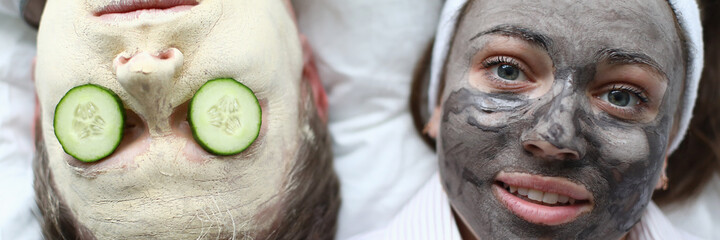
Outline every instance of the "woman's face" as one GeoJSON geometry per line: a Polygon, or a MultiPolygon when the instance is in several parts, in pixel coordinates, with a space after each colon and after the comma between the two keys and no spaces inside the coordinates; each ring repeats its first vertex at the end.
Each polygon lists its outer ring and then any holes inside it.
{"type": "MultiPolygon", "coordinates": [[[[100,239],[122,236],[128,239],[166,238],[183,239],[206,235],[228,238],[236,233],[245,233],[252,237],[277,225],[276,220],[283,219],[285,199],[299,196],[287,196],[287,192],[299,184],[291,178],[293,166],[310,158],[321,158],[301,146],[326,136],[317,132],[319,118],[307,107],[310,92],[301,85],[302,53],[294,23],[283,1],[253,0],[137,1],[55,0],[47,3],[39,33],[36,81],[41,111],[43,135],[56,187],[78,220],[100,239]],[[262,110],[262,128],[256,141],[242,153],[231,156],[217,156],[207,153],[194,141],[186,119],[187,102],[202,84],[215,78],[232,78],[251,88],[259,100],[262,110]],[[64,153],[53,132],[53,110],[62,96],[71,88],[86,83],[93,83],[110,89],[119,95],[128,111],[128,124],[122,144],[111,156],[91,164],[83,163],[64,153]],[[119,10],[112,5],[133,3],[141,7],[148,2],[179,5],[165,10],[122,10],[130,13],[111,13],[119,10]]],[[[330,148],[321,150],[329,154],[330,148]]]]}
{"type": "Polygon", "coordinates": [[[659,179],[685,76],[685,64],[682,46],[672,10],[665,0],[595,1],[559,0],[553,1],[508,0],[501,2],[478,0],[472,2],[458,26],[446,66],[438,146],[441,176],[446,191],[456,212],[477,236],[484,239],[541,238],[617,239],[630,230],[640,218],[659,179]]]}

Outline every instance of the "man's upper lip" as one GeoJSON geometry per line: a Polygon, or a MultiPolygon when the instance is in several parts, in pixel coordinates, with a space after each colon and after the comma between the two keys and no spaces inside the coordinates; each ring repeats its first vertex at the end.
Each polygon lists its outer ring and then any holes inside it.
{"type": "Polygon", "coordinates": [[[513,186],[539,190],[538,191],[555,193],[565,195],[577,200],[585,200],[592,201],[593,197],[591,193],[586,188],[586,187],[571,181],[566,178],[541,176],[524,173],[515,173],[501,172],[497,175],[496,180],[513,186]]]}
{"type": "Polygon", "coordinates": [[[107,5],[102,8],[98,11],[94,13],[95,16],[99,16],[107,14],[118,14],[127,13],[140,10],[149,9],[156,9],[161,10],[179,6],[194,6],[199,3],[195,0],[114,0],[107,5]]]}

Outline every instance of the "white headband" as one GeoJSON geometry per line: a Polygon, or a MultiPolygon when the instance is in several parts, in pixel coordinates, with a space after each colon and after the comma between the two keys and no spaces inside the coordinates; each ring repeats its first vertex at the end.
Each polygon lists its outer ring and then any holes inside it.
{"type": "MultiPolygon", "coordinates": [[[[679,23],[683,30],[687,41],[688,59],[688,69],[685,84],[685,90],[683,96],[682,114],[680,118],[679,132],[677,136],[670,145],[669,149],[669,153],[673,152],[678,147],[685,135],[692,117],[692,113],[697,95],[697,91],[704,63],[703,48],[702,29],[698,5],[694,0],[668,0],[676,15],[679,23]]],[[[443,66],[447,57],[452,36],[456,27],[458,17],[461,9],[468,0],[447,0],[442,10],[433,48],[432,56],[430,81],[428,91],[429,110],[432,114],[436,105],[439,83],[443,66]]]]}

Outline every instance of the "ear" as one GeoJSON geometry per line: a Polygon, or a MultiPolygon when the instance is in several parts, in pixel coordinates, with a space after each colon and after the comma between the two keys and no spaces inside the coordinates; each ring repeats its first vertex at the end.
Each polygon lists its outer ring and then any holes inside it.
{"type": "Polygon", "coordinates": [[[429,136],[434,139],[437,139],[438,134],[439,130],[441,115],[441,108],[440,106],[436,106],[428,122],[425,126],[423,130],[423,133],[428,135],[429,136]]]}
{"type": "MultiPolygon", "coordinates": [[[[667,176],[667,170],[666,172],[667,167],[668,159],[671,152],[669,152],[670,143],[672,143],[674,139],[678,136],[679,126],[679,122],[675,120],[671,128],[671,131],[665,155],[665,158],[663,164],[661,175],[656,184],[655,189],[656,190],[663,189],[661,190],[666,190],[668,187],[668,183],[669,179],[667,176]]],[[[679,119],[679,115],[674,118],[679,119]]],[[[676,112],[680,112],[682,111],[678,111],[676,112]]]]}
{"type": "Polygon", "coordinates": [[[661,175],[656,184],[655,189],[658,190],[660,189],[665,190],[668,188],[668,182],[669,180],[666,173],[667,164],[668,160],[668,156],[666,154],[666,157],[665,157],[662,170],[661,175]]]}
{"type": "MultiPolygon", "coordinates": [[[[36,132],[38,128],[37,124],[42,124],[39,122],[40,118],[40,107],[39,100],[37,94],[37,90],[35,90],[35,106],[33,119],[32,126],[32,136],[34,136],[37,138],[38,134],[41,134],[36,132]]],[[[32,60],[31,67],[31,74],[30,74],[33,85],[35,82],[35,73],[37,56],[32,60]]],[[[39,139],[34,139],[33,143],[34,142],[37,142],[39,139]]]]}
{"type": "Polygon", "coordinates": [[[21,14],[24,20],[30,25],[36,29],[39,27],[39,23],[47,0],[26,0],[24,1],[20,1],[22,5],[20,6],[21,14]]]}
{"type": "MultiPolygon", "coordinates": [[[[309,82],[313,94],[316,107],[319,116],[324,123],[327,123],[328,117],[327,111],[328,107],[327,96],[319,76],[312,52],[312,50],[306,37],[302,34],[298,33],[302,48],[303,54],[303,79],[309,82]]],[[[291,17],[297,26],[297,20],[292,3],[288,0],[283,1],[291,17]]]]}
{"type": "Polygon", "coordinates": [[[327,124],[328,116],[328,103],[327,96],[319,76],[317,68],[312,54],[312,50],[305,36],[301,34],[299,36],[302,45],[303,55],[303,78],[309,82],[314,98],[314,100],[318,114],[323,121],[327,124]]]}
{"type": "Polygon", "coordinates": [[[290,0],[284,0],[283,2],[286,7],[287,10],[290,16],[294,21],[296,24],[297,26],[297,19],[295,14],[294,9],[290,0]]]}

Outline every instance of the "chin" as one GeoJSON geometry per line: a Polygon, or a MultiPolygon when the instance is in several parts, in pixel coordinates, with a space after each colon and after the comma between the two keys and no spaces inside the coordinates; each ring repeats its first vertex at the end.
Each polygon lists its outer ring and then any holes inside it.
{"type": "Polygon", "coordinates": [[[590,191],[585,185],[563,177],[552,177],[515,170],[506,170],[498,171],[494,174],[473,174],[468,171],[463,174],[463,181],[458,185],[452,184],[456,176],[442,176],[448,171],[441,168],[441,176],[452,207],[459,220],[457,224],[463,224],[481,239],[621,239],[640,218],[641,214],[628,216],[633,224],[628,225],[613,219],[613,213],[621,206],[635,206],[634,203],[608,204],[608,194],[603,191],[590,191]]]}

